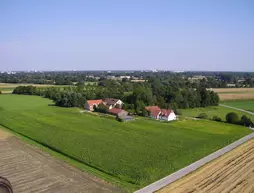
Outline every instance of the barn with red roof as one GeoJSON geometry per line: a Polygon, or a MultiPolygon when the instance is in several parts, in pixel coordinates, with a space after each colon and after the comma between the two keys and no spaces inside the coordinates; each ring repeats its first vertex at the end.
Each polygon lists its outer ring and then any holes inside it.
{"type": "Polygon", "coordinates": [[[95,100],[87,100],[87,101],[84,107],[85,109],[90,111],[94,111],[94,106],[96,106],[96,107],[101,103],[103,103],[103,100],[102,99],[99,99],[95,100]]]}

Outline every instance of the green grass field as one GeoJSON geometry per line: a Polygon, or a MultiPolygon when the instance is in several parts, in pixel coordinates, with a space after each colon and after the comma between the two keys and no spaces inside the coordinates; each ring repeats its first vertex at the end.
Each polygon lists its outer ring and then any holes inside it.
{"type": "Polygon", "coordinates": [[[168,123],[159,122],[140,119],[130,122],[123,123],[110,119],[91,115],[84,113],[80,113],[78,108],[61,108],[53,106],[50,100],[35,96],[11,95],[0,95],[0,125],[1,125],[25,137],[33,140],[67,157],[74,162],[80,164],[73,164],[76,166],[87,170],[98,176],[109,181],[116,183],[130,191],[137,189],[155,181],[205,156],[230,143],[250,133],[250,130],[244,127],[205,120],[185,120],[168,123]]]}
{"type": "Polygon", "coordinates": [[[212,116],[219,116],[224,122],[225,120],[226,114],[230,112],[234,112],[238,114],[240,119],[242,115],[247,115],[245,116],[250,117],[254,122],[254,116],[247,113],[232,109],[220,106],[214,106],[212,107],[201,108],[185,109],[181,109],[182,115],[184,117],[196,117],[201,113],[205,113],[209,116],[207,117],[211,119],[214,117],[212,116]]]}
{"type": "Polygon", "coordinates": [[[222,104],[234,107],[239,108],[253,112],[254,112],[254,100],[232,100],[230,101],[224,101],[220,104],[222,104]]]}

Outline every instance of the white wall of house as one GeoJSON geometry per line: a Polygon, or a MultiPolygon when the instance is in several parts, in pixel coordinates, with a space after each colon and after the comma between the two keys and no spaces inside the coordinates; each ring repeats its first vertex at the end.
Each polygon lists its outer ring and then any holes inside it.
{"type": "Polygon", "coordinates": [[[114,107],[115,106],[118,104],[120,107],[121,109],[124,103],[120,100],[119,100],[115,103],[114,107]]]}
{"type": "Polygon", "coordinates": [[[167,117],[163,116],[162,115],[161,120],[170,121],[176,120],[176,116],[174,112],[171,112],[169,116],[167,117]]]}

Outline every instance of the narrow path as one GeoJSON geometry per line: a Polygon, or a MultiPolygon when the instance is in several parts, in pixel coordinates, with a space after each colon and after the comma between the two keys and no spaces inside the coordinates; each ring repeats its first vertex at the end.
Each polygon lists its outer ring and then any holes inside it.
{"type": "Polygon", "coordinates": [[[218,105],[220,106],[233,109],[244,112],[249,114],[254,115],[254,113],[253,112],[242,109],[230,106],[221,104],[218,105]]]}
{"type": "Polygon", "coordinates": [[[180,170],[153,183],[135,192],[136,193],[152,193],[159,190],[160,189],[181,178],[203,166],[209,162],[221,156],[230,151],[249,140],[254,138],[254,133],[252,133],[248,135],[225,147],[201,159],[195,162],[184,168],[180,169],[180,170]]]}
{"type": "Polygon", "coordinates": [[[90,175],[75,168],[60,160],[56,159],[45,152],[42,151],[38,148],[25,143],[9,133],[0,130],[0,176],[7,178],[12,184],[14,192],[19,193],[29,193],[33,192],[40,193],[78,193],[117,192],[121,192],[120,189],[96,177],[90,175]]]}

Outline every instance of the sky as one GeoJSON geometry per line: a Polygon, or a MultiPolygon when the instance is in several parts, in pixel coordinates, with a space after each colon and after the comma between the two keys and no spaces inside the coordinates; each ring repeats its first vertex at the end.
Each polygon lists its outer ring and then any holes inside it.
{"type": "Polygon", "coordinates": [[[0,0],[0,70],[10,70],[14,71],[21,70],[150,70],[155,69],[164,70],[234,71],[254,71],[254,0],[248,0],[91,0],[0,0]]]}

